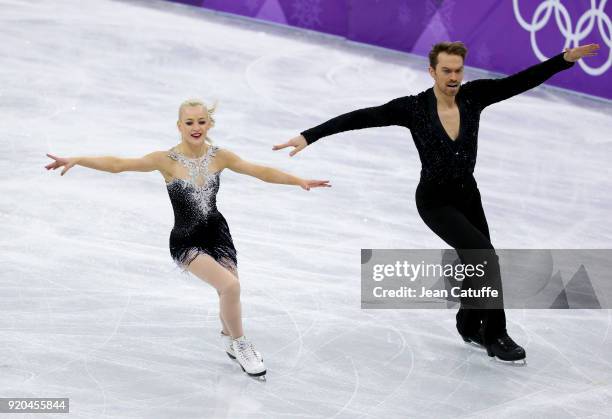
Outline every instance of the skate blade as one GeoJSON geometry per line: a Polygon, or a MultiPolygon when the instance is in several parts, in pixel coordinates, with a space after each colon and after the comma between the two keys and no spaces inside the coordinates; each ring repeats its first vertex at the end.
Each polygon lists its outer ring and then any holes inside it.
{"type": "Polygon", "coordinates": [[[523,367],[527,365],[527,361],[526,358],[525,358],[518,360],[505,360],[495,356],[491,357],[496,361],[501,363],[502,364],[514,367],[523,367]]]}
{"type": "Polygon", "coordinates": [[[464,340],[466,345],[482,349],[487,349],[482,345],[480,344],[470,340],[464,340]]]}
{"type": "Polygon", "coordinates": [[[518,360],[505,361],[503,362],[508,362],[512,365],[518,367],[522,367],[527,365],[527,361],[526,358],[522,358],[524,359],[518,360]]]}

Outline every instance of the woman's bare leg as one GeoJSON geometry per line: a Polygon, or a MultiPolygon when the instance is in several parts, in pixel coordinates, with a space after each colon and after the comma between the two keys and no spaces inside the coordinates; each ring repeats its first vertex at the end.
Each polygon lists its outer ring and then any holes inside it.
{"type": "MultiPolygon", "coordinates": [[[[226,336],[230,336],[229,328],[223,319],[222,313],[220,311],[219,316],[222,327],[222,334],[226,336]]],[[[219,295],[220,297],[220,292],[219,295]]]]}
{"type": "MultiPolygon", "coordinates": [[[[230,336],[230,333],[226,323],[223,319],[222,313],[220,311],[219,316],[222,327],[222,333],[227,336],[230,336]]],[[[230,273],[232,273],[239,281],[239,277],[236,269],[233,269],[227,268],[230,273]]]]}
{"type": "Polygon", "coordinates": [[[240,284],[237,277],[221,265],[208,255],[199,254],[189,265],[188,270],[193,274],[207,283],[213,286],[218,292],[220,300],[220,315],[224,329],[233,338],[243,336],[240,297],[240,284]]]}

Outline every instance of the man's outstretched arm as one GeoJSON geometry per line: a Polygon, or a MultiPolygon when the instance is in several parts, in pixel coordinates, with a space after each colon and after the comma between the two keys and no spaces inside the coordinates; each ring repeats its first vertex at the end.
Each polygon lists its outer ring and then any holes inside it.
{"type": "Polygon", "coordinates": [[[485,79],[475,80],[465,85],[466,90],[469,90],[471,95],[480,103],[482,108],[509,98],[524,92],[538,86],[559,72],[572,67],[577,60],[584,57],[597,55],[595,51],[600,47],[596,44],[590,44],[570,49],[566,49],[564,53],[561,53],[545,61],[528,68],[510,76],[498,79],[485,79]]]}
{"type": "Polygon", "coordinates": [[[310,144],[321,138],[345,131],[375,127],[398,125],[409,127],[410,123],[409,119],[411,112],[409,108],[409,97],[401,97],[390,101],[385,104],[379,106],[360,109],[337,116],[319,125],[304,131],[298,136],[293,138],[285,143],[273,146],[273,150],[279,150],[286,147],[294,147],[290,154],[291,157],[310,144]]]}

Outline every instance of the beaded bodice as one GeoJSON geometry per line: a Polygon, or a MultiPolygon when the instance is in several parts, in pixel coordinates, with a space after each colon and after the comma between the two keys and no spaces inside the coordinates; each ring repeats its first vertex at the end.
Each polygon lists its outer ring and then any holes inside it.
{"type": "Polygon", "coordinates": [[[175,215],[175,227],[192,225],[197,221],[204,221],[210,213],[217,211],[216,202],[216,195],[219,189],[220,172],[209,172],[209,164],[218,149],[216,146],[209,146],[206,153],[201,158],[188,158],[183,154],[173,149],[168,152],[167,156],[178,162],[187,169],[188,178],[175,178],[166,184],[175,215]]]}

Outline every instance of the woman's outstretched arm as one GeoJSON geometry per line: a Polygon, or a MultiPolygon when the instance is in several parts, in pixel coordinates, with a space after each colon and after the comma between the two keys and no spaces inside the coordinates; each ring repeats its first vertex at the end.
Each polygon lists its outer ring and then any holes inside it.
{"type": "Polygon", "coordinates": [[[76,165],[107,172],[114,173],[118,173],[126,171],[133,171],[146,172],[163,169],[165,152],[161,151],[157,151],[148,154],[140,158],[121,158],[112,156],[100,157],[70,157],[64,158],[49,154],[46,155],[54,161],[44,167],[48,170],[55,170],[63,166],[62,176],[71,168],[76,165]]]}
{"type": "Polygon", "coordinates": [[[218,154],[221,158],[223,166],[237,173],[248,175],[259,179],[265,182],[279,184],[294,185],[299,186],[306,190],[317,187],[330,187],[329,180],[312,180],[304,179],[284,172],[277,169],[253,163],[242,159],[233,152],[227,150],[223,150],[218,154]]]}

